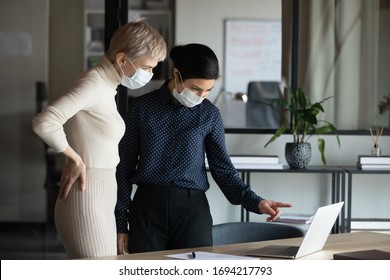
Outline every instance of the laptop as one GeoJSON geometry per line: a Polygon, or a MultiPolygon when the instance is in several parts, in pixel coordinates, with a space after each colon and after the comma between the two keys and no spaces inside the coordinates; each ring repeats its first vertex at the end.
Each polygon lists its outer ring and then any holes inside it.
{"type": "Polygon", "coordinates": [[[300,246],[282,245],[271,245],[267,246],[247,252],[246,255],[251,256],[264,257],[281,258],[296,259],[316,252],[322,250],[333,226],[340,212],[344,202],[337,203],[321,207],[317,210],[305,236],[300,246]]]}

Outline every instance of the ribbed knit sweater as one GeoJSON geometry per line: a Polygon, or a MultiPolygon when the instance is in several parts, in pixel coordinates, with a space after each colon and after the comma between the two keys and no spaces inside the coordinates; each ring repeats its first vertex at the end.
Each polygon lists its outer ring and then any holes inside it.
{"type": "Polygon", "coordinates": [[[63,152],[69,145],[80,155],[87,167],[104,168],[115,168],[119,161],[118,150],[118,144],[124,133],[125,128],[123,120],[117,110],[115,101],[116,89],[120,82],[121,78],[113,65],[106,57],[102,57],[99,64],[93,68],[83,73],[67,93],[47,107],[33,119],[33,130],[46,143],[57,152],[63,152]]]}

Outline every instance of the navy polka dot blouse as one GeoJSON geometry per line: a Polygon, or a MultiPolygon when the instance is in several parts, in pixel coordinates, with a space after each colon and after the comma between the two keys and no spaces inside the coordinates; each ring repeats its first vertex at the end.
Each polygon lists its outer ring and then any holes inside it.
{"type": "Polygon", "coordinates": [[[244,184],[239,174],[232,164],[226,149],[223,123],[218,108],[207,99],[197,106],[189,108],[175,102],[167,89],[167,80],[160,89],[134,99],[130,105],[126,118],[126,132],[119,145],[120,162],[117,167],[118,197],[115,213],[117,222],[117,232],[122,233],[128,231],[128,214],[131,202],[132,184],[140,185],[145,184],[177,186],[179,187],[207,191],[209,187],[205,162],[205,154],[207,158],[211,175],[230,203],[237,205],[242,204],[248,211],[259,213],[258,204],[262,198],[255,194],[248,185],[244,184]]]}

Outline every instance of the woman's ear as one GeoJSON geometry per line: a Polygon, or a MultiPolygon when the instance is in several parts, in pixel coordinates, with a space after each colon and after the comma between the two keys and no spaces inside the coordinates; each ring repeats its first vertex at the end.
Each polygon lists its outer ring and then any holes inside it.
{"type": "Polygon", "coordinates": [[[116,56],[116,62],[118,66],[119,66],[123,65],[126,59],[126,55],[122,52],[119,52],[116,56]]]}
{"type": "Polygon", "coordinates": [[[177,77],[178,73],[178,69],[174,67],[172,70],[172,75],[174,79],[176,75],[177,77]]]}

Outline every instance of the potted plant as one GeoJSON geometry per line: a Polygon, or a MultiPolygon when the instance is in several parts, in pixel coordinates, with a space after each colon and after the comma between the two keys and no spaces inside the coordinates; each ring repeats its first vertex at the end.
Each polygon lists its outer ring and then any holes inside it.
{"type": "Polygon", "coordinates": [[[380,101],[378,105],[379,113],[380,115],[384,115],[387,111],[390,111],[390,94],[388,95],[383,97],[380,101]]]}
{"type": "MultiPolygon", "coordinates": [[[[319,102],[312,103],[310,100],[300,88],[294,90],[290,88],[286,97],[287,98],[279,98],[274,100],[285,113],[289,114],[289,119],[283,114],[284,120],[279,128],[272,137],[265,145],[266,147],[280,136],[288,131],[292,132],[293,140],[291,143],[286,143],[285,155],[287,162],[291,168],[303,168],[309,163],[311,156],[311,145],[307,142],[311,136],[324,134],[335,133],[339,147],[340,145],[340,141],[338,136],[336,127],[331,123],[327,121],[318,119],[318,114],[324,111],[322,103],[332,97],[326,98],[319,102]]],[[[318,137],[318,148],[321,155],[322,162],[326,165],[325,148],[325,139],[318,137]]]]}

